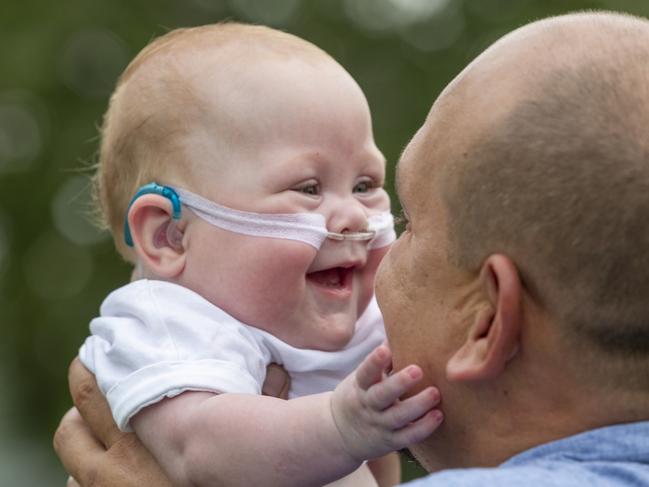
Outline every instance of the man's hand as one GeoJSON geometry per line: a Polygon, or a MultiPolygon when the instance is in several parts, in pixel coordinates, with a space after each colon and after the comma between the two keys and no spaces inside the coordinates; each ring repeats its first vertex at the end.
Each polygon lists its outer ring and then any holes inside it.
{"type": "Polygon", "coordinates": [[[288,394],[290,386],[290,378],[287,372],[282,366],[272,363],[267,366],[267,368],[265,380],[262,389],[262,395],[280,398],[281,399],[288,399],[288,394]]]}
{"type": "Polygon", "coordinates": [[[348,453],[354,458],[360,460],[377,457],[421,441],[430,435],[439,425],[443,418],[442,412],[435,408],[440,400],[439,391],[433,387],[428,387],[408,398],[402,400],[398,399],[412,389],[423,377],[421,369],[415,365],[411,365],[391,375],[387,375],[391,367],[391,353],[387,346],[381,344],[359,366],[357,370],[340,383],[333,393],[331,405],[333,417],[348,453]]]}
{"type": "MultiPolygon", "coordinates": [[[[134,434],[120,432],[114,422],[107,403],[98,387],[94,377],[76,357],[69,368],[69,382],[71,394],[75,407],[69,410],[63,418],[54,436],[54,448],[66,470],[73,477],[68,480],[67,487],[139,487],[144,486],[171,487],[171,483],[159,465],[134,434]]],[[[267,379],[263,387],[264,394],[286,399],[289,386],[288,376],[284,369],[273,364],[267,370],[267,379]]]]}
{"type": "Polygon", "coordinates": [[[133,433],[120,432],[113,421],[107,402],[99,390],[94,377],[81,363],[78,358],[72,362],[69,372],[69,383],[73,402],[76,407],[69,410],[63,418],[54,436],[54,447],[66,470],[73,478],[68,481],[68,487],[77,486],[110,487],[139,487],[147,485],[165,487],[172,485],[158,464],[133,433]]]}

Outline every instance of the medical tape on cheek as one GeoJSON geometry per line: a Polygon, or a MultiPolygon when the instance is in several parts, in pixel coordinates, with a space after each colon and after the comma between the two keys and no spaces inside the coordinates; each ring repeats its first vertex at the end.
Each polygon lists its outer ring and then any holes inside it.
{"type": "Polygon", "coordinates": [[[233,232],[246,235],[294,240],[308,244],[318,250],[327,237],[326,223],[324,216],[316,213],[266,214],[235,210],[221,205],[183,189],[174,188],[182,203],[189,208],[198,216],[214,226],[233,232]]]}
{"type": "Polygon", "coordinates": [[[317,213],[272,214],[248,212],[225,207],[184,189],[174,188],[182,203],[189,208],[198,216],[214,226],[233,232],[253,236],[288,239],[303,242],[319,250],[325,239],[330,238],[337,240],[368,240],[368,249],[380,248],[388,245],[396,239],[393,216],[390,212],[386,212],[368,217],[368,230],[364,232],[334,233],[327,230],[325,217],[317,213]]]}
{"type": "Polygon", "coordinates": [[[394,228],[394,216],[389,212],[385,212],[368,217],[368,229],[374,232],[374,236],[368,244],[368,249],[371,250],[386,247],[396,240],[396,232],[394,228]]]}

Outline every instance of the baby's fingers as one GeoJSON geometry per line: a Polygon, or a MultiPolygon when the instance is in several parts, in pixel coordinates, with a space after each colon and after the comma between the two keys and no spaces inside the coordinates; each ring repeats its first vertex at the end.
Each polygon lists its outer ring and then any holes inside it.
{"type": "Polygon", "coordinates": [[[373,385],[367,392],[366,404],[370,407],[376,410],[384,410],[392,404],[421,380],[423,374],[420,368],[415,365],[411,365],[387,377],[380,382],[373,385]]]}
{"type": "Polygon", "coordinates": [[[383,379],[383,374],[388,370],[391,365],[391,353],[388,347],[384,345],[380,345],[370,353],[358,367],[355,374],[357,383],[361,389],[366,390],[383,379]]]}
{"type": "Polygon", "coordinates": [[[430,411],[416,421],[409,424],[409,425],[394,433],[393,439],[395,449],[401,449],[422,441],[430,436],[436,430],[443,420],[443,413],[437,409],[430,411]]]}
{"type": "Polygon", "coordinates": [[[398,430],[405,427],[423,417],[435,407],[439,404],[440,396],[439,391],[434,387],[428,387],[417,394],[402,401],[397,402],[392,406],[384,411],[384,426],[390,430],[398,430]]]}

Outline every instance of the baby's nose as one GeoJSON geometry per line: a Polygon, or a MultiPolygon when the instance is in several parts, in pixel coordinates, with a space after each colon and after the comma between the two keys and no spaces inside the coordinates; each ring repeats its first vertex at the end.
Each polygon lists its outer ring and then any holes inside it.
{"type": "Polygon", "coordinates": [[[365,206],[360,202],[354,198],[341,198],[332,205],[330,210],[330,214],[327,221],[327,228],[329,232],[340,233],[348,233],[361,232],[367,230],[368,222],[368,218],[365,206]]]}

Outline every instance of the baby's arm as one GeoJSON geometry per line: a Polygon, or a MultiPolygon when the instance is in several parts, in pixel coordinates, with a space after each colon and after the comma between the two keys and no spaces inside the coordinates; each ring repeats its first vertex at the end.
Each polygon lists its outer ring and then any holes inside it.
{"type": "Polygon", "coordinates": [[[403,401],[397,400],[421,379],[421,370],[414,365],[383,379],[391,361],[387,347],[381,346],[370,355],[357,370],[340,384],[334,392],[308,396],[287,401],[269,397],[234,394],[185,393],[147,408],[133,418],[132,424],[141,439],[167,471],[176,485],[322,485],[344,476],[356,469],[363,460],[377,457],[423,439],[432,433],[441,420],[441,413],[431,409],[438,403],[438,392],[433,388],[428,388],[403,401]]]}

